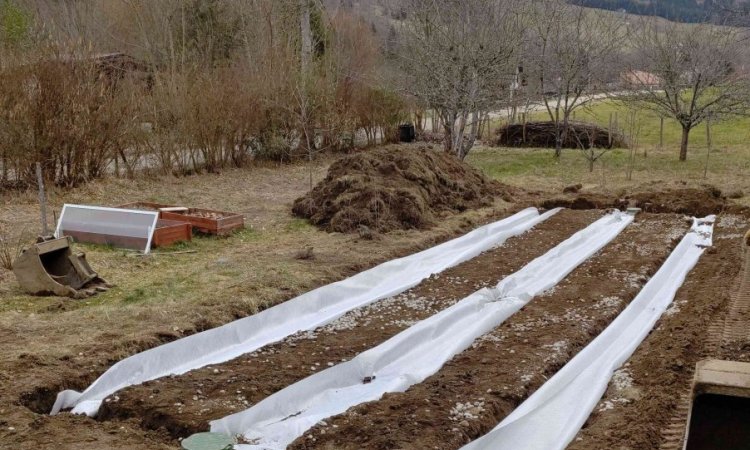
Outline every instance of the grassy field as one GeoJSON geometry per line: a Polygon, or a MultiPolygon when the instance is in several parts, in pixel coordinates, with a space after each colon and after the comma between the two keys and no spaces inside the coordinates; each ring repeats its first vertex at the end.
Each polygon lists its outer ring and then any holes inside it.
{"type": "MultiPolygon", "coordinates": [[[[556,190],[571,184],[581,183],[588,188],[610,191],[619,191],[645,185],[672,184],[676,183],[689,185],[712,184],[734,196],[750,193],[750,118],[736,118],[712,124],[712,150],[708,159],[708,170],[704,178],[707,152],[706,127],[702,125],[692,131],[687,162],[679,162],[678,157],[681,128],[673,120],[664,120],[664,147],[659,149],[659,117],[652,112],[642,110],[637,113],[637,122],[640,126],[639,145],[634,151],[632,180],[627,179],[627,170],[630,164],[630,149],[614,149],[597,161],[593,172],[589,171],[588,163],[579,150],[564,150],[562,157],[555,160],[550,149],[519,149],[476,147],[466,160],[492,177],[508,183],[533,189],[556,190]]],[[[595,122],[605,127],[609,126],[610,115],[618,120],[620,130],[628,130],[630,114],[626,107],[611,102],[600,102],[577,112],[575,120],[595,122]]],[[[748,195],[737,201],[750,205],[748,195]]],[[[540,113],[534,119],[547,120],[546,116],[540,113]]]]}

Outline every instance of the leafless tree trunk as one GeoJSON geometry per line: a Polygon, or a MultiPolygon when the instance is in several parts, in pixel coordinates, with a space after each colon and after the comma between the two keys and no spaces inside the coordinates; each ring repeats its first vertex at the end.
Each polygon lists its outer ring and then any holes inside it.
{"type": "Polygon", "coordinates": [[[299,0],[300,4],[300,21],[301,43],[301,67],[302,73],[307,73],[310,64],[312,52],[312,39],[310,23],[310,9],[309,0],[299,0]]]}
{"type": "Polygon", "coordinates": [[[403,42],[399,47],[396,57],[401,68],[408,77],[402,89],[421,101],[439,115],[443,128],[445,150],[463,160],[475,143],[481,118],[484,113],[507,103],[509,86],[513,79],[519,50],[519,21],[515,19],[522,3],[515,0],[478,0],[466,1],[444,0],[406,0],[406,10],[410,20],[401,22],[403,42]]]}
{"type": "Polygon", "coordinates": [[[690,131],[710,116],[716,119],[747,114],[750,109],[750,77],[737,66],[743,59],[744,48],[747,42],[739,29],[703,24],[688,26],[672,23],[658,23],[652,19],[642,19],[638,24],[638,32],[632,34],[633,62],[628,71],[628,83],[631,93],[621,99],[636,106],[650,109],[661,116],[674,118],[681,126],[682,131],[679,155],[679,161],[686,161],[688,154],[690,131]]]}
{"type": "Polygon", "coordinates": [[[550,119],[555,125],[555,156],[559,157],[567,137],[573,112],[592,101],[589,95],[605,88],[615,76],[614,68],[625,32],[622,22],[612,15],[571,5],[562,0],[533,0],[528,20],[531,25],[527,33],[526,53],[528,57],[528,69],[530,79],[542,99],[550,119]]]}

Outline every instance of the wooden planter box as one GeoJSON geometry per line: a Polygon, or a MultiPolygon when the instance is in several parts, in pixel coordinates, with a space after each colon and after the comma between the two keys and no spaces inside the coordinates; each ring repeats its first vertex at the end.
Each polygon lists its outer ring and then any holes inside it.
{"type": "Polygon", "coordinates": [[[207,234],[220,235],[227,235],[231,233],[235,230],[244,228],[244,216],[240,214],[199,208],[189,208],[186,212],[172,211],[160,211],[160,208],[169,208],[175,206],[150,202],[134,202],[118,206],[116,208],[131,209],[135,209],[159,211],[159,219],[182,222],[188,222],[193,228],[196,231],[207,234]]]}
{"type": "Polygon", "coordinates": [[[235,230],[244,228],[244,216],[239,214],[212,210],[195,208],[190,208],[185,212],[174,212],[162,211],[160,217],[163,219],[189,222],[195,230],[208,234],[221,235],[227,235],[231,233],[235,230]]]}
{"type": "Polygon", "coordinates": [[[177,221],[162,219],[157,220],[157,227],[153,234],[152,243],[152,247],[164,247],[179,242],[191,241],[192,237],[192,226],[188,223],[184,221],[177,221]]]}

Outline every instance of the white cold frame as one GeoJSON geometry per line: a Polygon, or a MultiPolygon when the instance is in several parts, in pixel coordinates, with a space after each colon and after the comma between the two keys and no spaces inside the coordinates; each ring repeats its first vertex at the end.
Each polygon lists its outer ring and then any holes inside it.
{"type": "Polygon", "coordinates": [[[84,205],[64,204],[55,232],[55,237],[59,238],[65,235],[71,235],[77,240],[85,242],[103,243],[96,240],[87,240],[85,236],[102,236],[121,237],[125,239],[133,239],[144,240],[145,244],[143,248],[135,248],[145,254],[149,253],[160,212],[84,205]]]}

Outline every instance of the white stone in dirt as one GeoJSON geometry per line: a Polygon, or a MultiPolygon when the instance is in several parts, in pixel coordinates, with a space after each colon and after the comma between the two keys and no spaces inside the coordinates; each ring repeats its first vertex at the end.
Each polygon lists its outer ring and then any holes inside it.
{"type": "Polygon", "coordinates": [[[543,348],[547,349],[551,352],[545,358],[545,362],[553,361],[559,359],[565,353],[567,349],[569,344],[567,340],[562,340],[550,344],[544,345],[543,348]]]}
{"type": "Polygon", "coordinates": [[[461,422],[469,420],[474,420],[478,419],[480,414],[484,411],[485,402],[481,399],[474,402],[467,402],[465,403],[457,402],[450,411],[450,420],[456,422],[461,422]]]}
{"type": "Polygon", "coordinates": [[[716,239],[720,240],[729,239],[738,239],[743,237],[743,234],[739,233],[735,233],[733,234],[729,234],[721,235],[715,238],[716,239]]]}
{"type": "Polygon", "coordinates": [[[629,388],[633,386],[633,380],[627,368],[622,368],[615,371],[612,377],[611,383],[617,391],[621,391],[625,389],[629,388]]]}
{"type": "Polygon", "coordinates": [[[719,226],[723,228],[747,228],[748,224],[747,220],[741,216],[737,215],[722,215],[719,220],[719,226]]]}
{"type": "Polygon", "coordinates": [[[670,317],[680,312],[681,310],[681,305],[685,304],[687,302],[684,300],[679,300],[681,301],[676,301],[671,304],[669,308],[665,311],[664,316],[670,317]]]}
{"type": "Polygon", "coordinates": [[[617,405],[629,403],[629,400],[624,398],[616,398],[612,399],[603,401],[597,409],[598,412],[603,412],[614,409],[617,405]]]}
{"type": "Polygon", "coordinates": [[[614,308],[620,305],[622,301],[619,297],[613,296],[605,297],[598,301],[595,307],[598,308],[614,308]]]}

